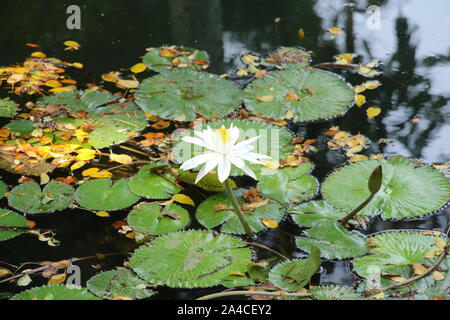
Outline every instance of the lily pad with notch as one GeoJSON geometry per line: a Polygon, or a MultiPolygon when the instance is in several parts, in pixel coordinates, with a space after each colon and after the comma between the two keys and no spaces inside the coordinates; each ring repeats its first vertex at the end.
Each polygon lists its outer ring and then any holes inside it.
{"type": "Polygon", "coordinates": [[[327,202],[322,200],[317,201],[311,201],[304,203],[291,207],[288,211],[291,215],[293,221],[301,227],[311,227],[317,224],[325,222],[330,222],[337,221],[342,218],[346,216],[346,213],[342,211],[336,209],[327,202]]]}
{"type": "Polygon", "coordinates": [[[169,71],[144,80],[140,86],[136,93],[136,102],[143,111],[148,112],[161,118],[180,121],[195,121],[197,113],[198,114],[208,118],[215,116],[223,117],[239,107],[242,101],[242,91],[234,84],[216,75],[203,72],[181,69],[183,70],[169,71]]]}
{"type": "MultiPolygon", "coordinates": [[[[0,209],[0,226],[19,227],[27,227],[27,220],[22,216],[12,211],[4,209],[0,209]]],[[[10,230],[6,229],[0,229],[0,241],[8,240],[24,233],[23,231],[10,230]]]]}
{"type": "Polygon", "coordinates": [[[233,274],[245,273],[248,265],[252,259],[252,252],[250,248],[246,247],[246,243],[235,237],[223,234],[215,234],[210,231],[191,230],[173,233],[156,238],[149,244],[142,246],[135,251],[129,261],[131,268],[143,279],[150,283],[177,288],[184,288],[207,287],[234,282],[233,274]]]}
{"type": "Polygon", "coordinates": [[[293,66],[288,69],[279,71],[272,72],[263,77],[252,82],[245,90],[246,95],[244,102],[247,108],[258,116],[276,119],[291,119],[296,122],[306,122],[310,121],[331,119],[346,111],[353,103],[354,97],[354,93],[350,85],[336,75],[332,73],[310,68],[306,68],[301,66],[293,66]]]}
{"type": "Polygon", "coordinates": [[[122,179],[118,180],[113,183],[111,179],[100,179],[86,182],[77,188],[75,195],[75,199],[82,207],[93,210],[100,210],[113,211],[123,209],[129,207],[138,201],[140,197],[132,192],[129,187],[129,181],[126,179],[122,179]]]}
{"type": "Polygon", "coordinates": [[[364,217],[370,217],[381,213],[381,217],[385,219],[395,219],[419,217],[440,209],[447,204],[450,196],[450,181],[441,173],[435,169],[422,163],[399,156],[395,156],[389,159],[369,160],[354,163],[336,170],[323,182],[321,190],[324,198],[333,206],[341,211],[350,212],[368,198],[371,193],[368,186],[368,179],[375,168],[381,165],[383,172],[382,184],[380,189],[373,198],[357,215],[364,217]]]}
{"type": "Polygon", "coordinates": [[[71,186],[62,182],[51,180],[43,189],[35,182],[26,182],[17,186],[12,190],[8,199],[10,205],[14,208],[22,212],[29,214],[47,213],[66,209],[72,202],[74,190],[71,186]]]}
{"type": "Polygon", "coordinates": [[[204,51],[193,48],[176,46],[161,47],[148,49],[150,51],[144,56],[143,61],[147,66],[150,69],[156,72],[160,72],[177,69],[178,68],[197,70],[202,70],[207,68],[209,64],[209,59],[208,54],[204,51]]]}
{"type": "Polygon", "coordinates": [[[171,204],[161,208],[158,203],[143,203],[134,207],[127,217],[127,221],[130,227],[134,229],[135,231],[151,235],[161,235],[177,231],[183,228],[188,224],[190,220],[188,211],[181,207],[175,204],[171,204]]]}

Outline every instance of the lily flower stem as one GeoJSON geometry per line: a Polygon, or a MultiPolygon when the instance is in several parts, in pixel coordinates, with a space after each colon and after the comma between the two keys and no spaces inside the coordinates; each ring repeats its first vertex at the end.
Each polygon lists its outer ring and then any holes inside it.
{"type": "Polygon", "coordinates": [[[228,194],[234,208],[234,210],[240,221],[246,233],[248,239],[253,239],[254,237],[253,231],[251,229],[246,220],[234,194],[230,183],[228,179],[224,182],[228,194]]]}

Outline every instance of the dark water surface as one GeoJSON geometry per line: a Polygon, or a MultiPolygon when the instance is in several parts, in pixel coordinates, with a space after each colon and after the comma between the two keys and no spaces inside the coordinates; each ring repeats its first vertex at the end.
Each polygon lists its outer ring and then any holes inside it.
{"type": "MultiPolygon", "coordinates": [[[[342,153],[328,150],[323,133],[334,124],[353,134],[360,132],[373,142],[368,153],[382,153],[387,156],[399,154],[435,163],[447,162],[450,158],[450,89],[450,3],[446,0],[396,0],[374,1],[304,0],[198,0],[64,1],[32,1],[16,0],[1,2],[0,37],[0,65],[9,65],[21,61],[34,50],[25,46],[26,42],[39,43],[41,51],[64,60],[82,62],[87,72],[84,76],[86,81],[100,82],[101,73],[128,68],[138,62],[145,53],[145,48],[171,44],[191,46],[208,51],[212,61],[210,72],[220,73],[232,72],[241,66],[239,55],[249,52],[262,55],[280,46],[300,46],[314,52],[313,63],[329,62],[335,54],[354,51],[361,61],[381,60],[383,64],[382,88],[366,93],[368,104],[382,108],[382,115],[368,121],[364,109],[352,108],[344,117],[332,121],[296,126],[296,130],[305,138],[318,138],[319,152],[310,159],[317,165],[313,174],[321,180],[334,168],[344,163],[346,159],[342,153]],[[81,30],[67,30],[66,25],[66,7],[77,3],[82,7],[81,30]],[[381,12],[380,29],[370,29],[367,25],[368,14],[365,9],[370,5],[379,5],[381,12]],[[67,40],[75,40],[82,44],[82,49],[76,52],[66,52],[62,43],[67,40]],[[325,30],[333,26],[345,27],[345,33],[332,40],[325,30]],[[302,40],[296,35],[299,28],[305,29],[306,37],[302,40]],[[389,139],[393,142],[385,146],[376,143],[381,138],[389,139]],[[410,122],[414,117],[422,120],[416,124],[410,122]],[[277,17],[282,19],[275,23],[277,17]]],[[[35,217],[39,227],[57,229],[57,239],[63,243],[58,247],[50,247],[27,234],[0,244],[0,260],[17,265],[29,261],[56,260],[129,250],[133,242],[117,238],[108,226],[114,221],[125,217],[126,213],[115,213],[112,218],[100,218],[89,212],[78,210],[35,217]]],[[[448,209],[422,219],[398,222],[375,220],[369,224],[365,234],[391,229],[420,229],[446,231],[450,214],[448,209]]],[[[301,252],[295,250],[292,234],[297,235],[301,231],[287,221],[278,229],[261,234],[259,241],[288,254],[302,256],[301,252]]],[[[332,282],[353,285],[356,278],[351,272],[351,265],[345,261],[325,261],[318,281],[322,283],[332,282]]],[[[119,255],[100,260],[92,259],[81,262],[83,282],[99,271],[92,266],[108,269],[121,264],[124,257],[119,255]]],[[[155,298],[172,299],[194,298],[216,290],[176,290],[162,289],[155,298]]],[[[0,284],[0,292],[19,292],[15,285],[0,284]]],[[[342,73],[354,85],[365,80],[358,76],[342,73]]],[[[3,174],[5,182],[14,184],[19,177],[3,174]]],[[[266,252],[260,252],[261,257],[267,257],[266,252]]],[[[36,279],[31,286],[41,284],[36,279]]]]}

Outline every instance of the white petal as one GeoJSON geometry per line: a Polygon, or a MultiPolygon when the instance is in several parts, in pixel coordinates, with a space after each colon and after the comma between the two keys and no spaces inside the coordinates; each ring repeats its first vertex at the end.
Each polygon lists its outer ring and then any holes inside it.
{"type": "Polygon", "coordinates": [[[238,148],[235,146],[233,147],[232,152],[240,153],[244,153],[252,150],[253,148],[254,150],[254,146],[252,145],[245,145],[243,146],[242,146],[238,148]]]}
{"type": "Polygon", "coordinates": [[[246,174],[256,180],[257,180],[255,173],[249,168],[249,167],[245,166],[241,168],[246,174]]]}
{"type": "Polygon", "coordinates": [[[268,159],[272,158],[266,155],[251,152],[247,152],[245,153],[233,153],[234,156],[253,163],[262,164],[258,159],[268,159]]]}
{"type": "Polygon", "coordinates": [[[189,170],[198,166],[208,161],[216,156],[216,154],[211,152],[209,153],[207,153],[201,154],[190,159],[183,163],[180,169],[185,170],[189,170]]]}
{"type": "Polygon", "coordinates": [[[231,169],[231,164],[230,160],[224,157],[223,161],[219,162],[218,167],[218,177],[220,182],[223,182],[229,177],[231,169]]]}
{"type": "Polygon", "coordinates": [[[183,141],[197,145],[207,148],[209,148],[209,145],[202,139],[197,138],[189,136],[186,136],[182,138],[183,141]]]}
{"type": "Polygon", "coordinates": [[[237,157],[230,153],[229,158],[231,162],[231,163],[237,167],[242,169],[245,165],[244,161],[239,157],[237,157]]]}
{"type": "Polygon", "coordinates": [[[243,141],[235,145],[235,148],[240,148],[244,146],[252,143],[261,137],[259,136],[255,137],[254,137],[243,141]]]}
{"type": "Polygon", "coordinates": [[[205,166],[205,170],[208,172],[214,169],[219,163],[222,159],[222,157],[223,156],[217,155],[215,156],[207,162],[206,162],[205,166]]]}
{"type": "Polygon", "coordinates": [[[196,135],[204,141],[209,149],[213,149],[214,148],[213,133],[206,130],[202,132],[198,131],[194,131],[195,136],[196,135]]]}
{"type": "Polygon", "coordinates": [[[201,169],[198,173],[196,177],[195,184],[197,184],[209,171],[206,170],[206,165],[201,168],[201,169]]]}
{"type": "Polygon", "coordinates": [[[235,127],[231,124],[229,131],[230,131],[230,144],[233,145],[236,143],[239,137],[239,128],[235,127]]]}

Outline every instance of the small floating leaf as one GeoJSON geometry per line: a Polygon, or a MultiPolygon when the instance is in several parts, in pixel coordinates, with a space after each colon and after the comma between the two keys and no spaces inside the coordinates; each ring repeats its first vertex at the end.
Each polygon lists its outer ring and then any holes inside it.
{"type": "Polygon", "coordinates": [[[87,283],[87,288],[97,296],[103,299],[115,300],[115,297],[128,297],[134,300],[137,299],[143,299],[151,296],[156,293],[152,290],[146,288],[149,284],[137,277],[131,270],[123,269],[102,272],[89,279],[87,283]]]}
{"type": "Polygon", "coordinates": [[[144,204],[141,204],[135,207],[129,214],[127,218],[127,221],[130,227],[139,232],[152,235],[161,235],[180,230],[189,223],[189,213],[181,207],[175,204],[171,204],[161,209],[157,203],[148,203],[144,204]]]}
{"type": "Polygon", "coordinates": [[[73,189],[70,185],[58,181],[52,180],[41,191],[41,187],[36,182],[27,182],[19,185],[12,189],[10,196],[8,197],[9,203],[12,207],[22,212],[30,214],[53,212],[65,209],[69,206],[72,201],[73,189]]]}
{"type": "Polygon", "coordinates": [[[71,287],[64,285],[52,285],[46,286],[36,287],[22,292],[12,297],[11,300],[101,300],[91,293],[86,290],[88,289],[82,288],[71,287]]]}
{"type": "Polygon", "coordinates": [[[94,210],[101,210],[112,211],[127,208],[139,200],[139,196],[135,195],[129,188],[127,179],[121,179],[112,184],[111,179],[103,179],[99,180],[95,180],[84,183],[75,191],[75,200],[83,207],[94,210]]]}
{"type": "Polygon", "coordinates": [[[178,288],[208,287],[222,284],[226,285],[234,276],[229,274],[245,273],[248,265],[251,261],[252,253],[243,241],[235,237],[222,234],[217,235],[209,231],[183,231],[159,237],[147,245],[142,246],[136,250],[130,259],[130,264],[133,270],[143,279],[151,283],[178,288]]]}
{"type": "Polygon", "coordinates": [[[377,107],[371,107],[366,110],[366,112],[369,119],[370,119],[374,117],[375,117],[381,113],[381,109],[377,107]]]}

